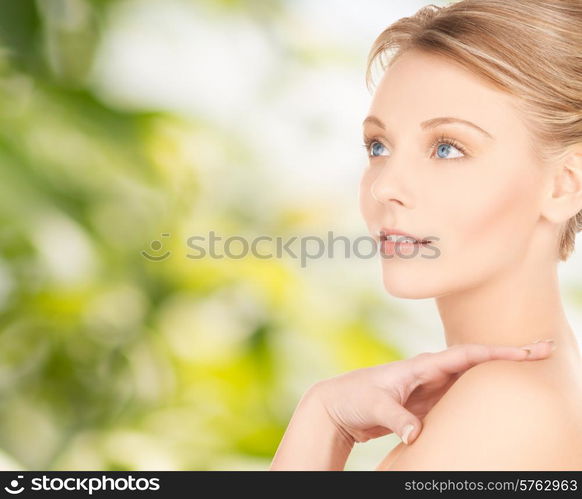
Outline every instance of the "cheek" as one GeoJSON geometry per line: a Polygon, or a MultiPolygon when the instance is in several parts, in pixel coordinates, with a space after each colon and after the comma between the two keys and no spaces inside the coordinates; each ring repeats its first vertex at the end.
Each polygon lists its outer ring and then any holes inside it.
{"type": "Polygon", "coordinates": [[[368,169],[363,174],[360,181],[359,192],[359,205],[361,214],[367,224],[371,223],[371,219],[374,203],[374,201],[372,197],[371,192],[372,177],[368,169]]]}
{"type": "Polygon", "coordinates": [[[468,248],[482,253],[503,252],[508,256],[512,255],[512,250],[522,252],[537,213],[539,187],[531,171],[521,170],[512,170],[508,168],[489,178],[483,178],[471,189],[464,191],[461,202],[452,204],[448,207],[453,235],[459,247],[468,248]]]}

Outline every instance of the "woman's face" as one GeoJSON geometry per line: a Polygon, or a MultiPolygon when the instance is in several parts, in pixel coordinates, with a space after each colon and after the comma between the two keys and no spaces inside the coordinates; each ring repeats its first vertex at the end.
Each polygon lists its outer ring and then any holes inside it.
{"type": "Polygon", "coordinates": [[[431,245],[417,247],[411,254],[402,249],[391,255],[381,255],[384,286],[391,295],[406,298],[437,297],[474,286],[534,255],[545,243],[535,234],[539,229],[541,203],[547,174],[534,157],[525,126],[514,108],[510,105],[512,97],[494,89],[463,68],[443,58],[412,50],[404,54],[385,71],[376,89],[363,129],[365,137],[372,141],[368,150],[369,157],[360,184],[360,208],[371,236],[376,237],[382,228],[402,230],[419,238],[432,239],[431,245]],[[438,124],[433,120],[445,117],[467,120],[481,129],[457,122],[438,124]],[[452,139],[455,145],[448,145],[448,139],[452,139]]]}

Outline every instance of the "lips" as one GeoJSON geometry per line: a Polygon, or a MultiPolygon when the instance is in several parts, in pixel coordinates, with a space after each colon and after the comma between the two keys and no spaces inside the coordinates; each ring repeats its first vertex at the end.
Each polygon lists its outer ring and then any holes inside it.
{"type": "Polygon", "coordinates": [[[416,244],[426,244],[431,242],[430,240],[396,229],[392,228],[388,228],[382,227],[378,232],[378,236],[380,239],[380,241],[387,241],[389,236],[393,236],[392,241],[396,243],[400,242],[404,244],[406,238],[410,238],[414,240],[416,244]]]}

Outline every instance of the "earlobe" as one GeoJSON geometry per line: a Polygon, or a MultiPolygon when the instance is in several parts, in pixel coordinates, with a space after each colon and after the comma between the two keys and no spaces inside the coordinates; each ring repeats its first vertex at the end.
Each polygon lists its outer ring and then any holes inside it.
{"type": "Polygon", "coordinates": [[[550,187],[543,206],[542,215],[552,222],[559,224],[564,223],[582,209],[582,143],[574,149],[563,159],[557,164],[552,166],[553,170],[550,180],[550,187]]]}

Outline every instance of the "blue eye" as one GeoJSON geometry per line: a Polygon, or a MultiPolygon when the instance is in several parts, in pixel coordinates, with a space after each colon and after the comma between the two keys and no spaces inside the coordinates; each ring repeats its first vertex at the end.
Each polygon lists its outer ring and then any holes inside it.
{"type": "Polygon", "coordinates": [[[364,144],[363,146],[364,148],[367,152],[370,157],[377,157],[381,155],[382,149],[385,147],[379,141],[371,139],[366,139],[364,144]]]}
{"type": "Polygon", "coordinates": [[[463,157],[462,152],[460,156],[450,157],[446,157],[445,155],[449,152],[451,148],[455,149],[459,152],[461,152],[457,147],[452,144],[448,142],[441,142],[437,148],[437,152],[436,153],[439,158],[444,159],[457,159],[461,157],[463,157]]]}
{"type": "Polygon", "coordinates": [[[382,148],[384,148],[384,146],[380,143],[376,141],[375,140],[372,144],[371,149],[371,155],[373,156],[377,156],[381,155],[382,148]]]}

